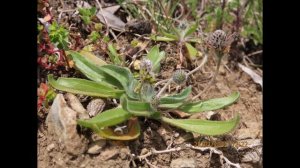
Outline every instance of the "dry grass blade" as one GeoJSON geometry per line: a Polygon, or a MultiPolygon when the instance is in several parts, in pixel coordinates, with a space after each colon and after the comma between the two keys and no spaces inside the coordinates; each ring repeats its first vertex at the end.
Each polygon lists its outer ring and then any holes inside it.
{"type": "Polygon", "coordinates": [[[263,86],[262,81],[262,77],[260,76],[251,69],[239,63],[238,66],[246,73],[253,79],[255,83],[257,83],[261,85],[262,88],[263,86]]]}

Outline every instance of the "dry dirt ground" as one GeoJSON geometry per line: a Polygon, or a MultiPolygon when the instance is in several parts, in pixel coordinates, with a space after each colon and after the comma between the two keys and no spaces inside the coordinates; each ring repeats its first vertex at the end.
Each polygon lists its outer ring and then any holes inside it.
{"type": "MultiPolygon", "coordinates": [[[[143,168],[152,167],[164,168],[171,167],[176,167],[176,163],[186,163],[186,167],[191,167],[204,168],[213,167],[220,168],[225,161],[220,162],[220,156],[216,154],[212,154],[208,151],[201,151],[194,149],[187,148],[179,151],[151,155],[146,159],[138,160],[136,156],[144,155],[153,148],[159,151],[179,147],[184,148],[186,144],[199,145],[199,141],[222,142],[231,142],[247,141],[245,149],[240,149],[234,146],[227,146],[216,148],[222,151],[225,157],[229,159],[232,163],[239,163],[242,168],[262,167],[262,146],[255,147],[254,143],[262,140],[262,88],[253,81],[251,77],[240,69],[231,67],[227,61],[224,61],[214,86],[200,98],[204,100],[212,98],[224,97],[235,91],[240,91],[240,99],[234,104],[224,109],[215,111],[216,113],[209,119],[216,120],[228,120],[238,113],[241,118],[240,123],[234,131],[227,135],[215,137],[210,137],[187,133],[185,131],[166,125],[162,124],[157,121],[141,118],[139,121],[141,125],[142,132],[140,137],[136,140],[132,141],[117,141],[107,140],[105,145],[101,150],[100,154],[91,155],[86,153],[79,156],[74,156],[67,154],[64,146],[52,134],[48,133],[45,121],[46,111],[42,120],[40,120],[37,134],[38,142],[38,168],[76,168],[80,167],[85,168],[116,168],[139,167],[143,168]],[[185,162],[178,160],[180,158],[185,159],[185,162]]],[[[212,57],[210,56],[207,63],[201,71],[196,73],[188,80],[187,85],[193,85],[193,95],[202,90],[207,84],[215,67],[216,67],[212,57]]],[[[167,51],[166,59],[162,63],[162,73],[158,79],[167,79],[174,70],[176,63],[171,62],[179,58],[172,58],[176,53],[176,45],[166,46],[160,49],[167,51]]],[[[211,112],[207,112],[200,114],[196,114],[191,117],[198,118],[204,118],[211,112]]],[[[176,89],[173,85],[169,91],[169,94],[175,93],[176,89]]],[[[122,42],[124,37],[120,36],[119,41],[122,42]]],[[[201,62],[200,58],[197,62],[197,65],[201,62]]],[[[45,79],[38,79],[43,82],[45,79]]],[[[176,88],[179,91],[183,88],[176,88]]],[[[118,44],[119,47],[124,44],[118,44]]],[[[60,1],[52,1],[57,3],[60,1]]]]}
{"type": "MultiPolygon", "coordinates": [[[[44,122],[40,124],[38,132],[38,168],[51,167],[87,167],[85,168],[94,167],[104,168],[107,167],[134,167],[134,163],[138,167],[149,167],[145,160],[140,161],[132,157],[133,153],[135,156],[147,153],[152,148],[159,150],[165,150],[172,141],[170,137],[174,136],[173,141],[172,148],[182,146],[187,143],[196,145],[202,139],[206,139],[210,137],[202,137],[194,134],[194,138],[186,138],[193,136],[181,130],[160,124],[160,122],[141,119],[139,123],[143,123],[141,136],[135,141],[124,142],[108,141],[106,145],[102,150],[100,154],[95,155],[87,154],[83,154],[77,157],[73,157],[65,152],[64,147],[54,138],[48,133],[44,122]],[[174,137],[177,132],[180,135],[174,137]],[[182,139],[187,139],[184,143],[182,139]]],[[[241,96],[238,102],[222,110],[217,110],[217,118],[223,120],[231,118],[234,114],[239,113],[241,117],[240,123],[236,130],[228,135],[210,139],[213,141],[228,141],[248,139],[249,140],[262,139],[262,92],[258,85],[245,73],[239,70],[229,72],[223,65],[220,75],[217,78],[217,83],[201,98],[206,99],[226,96],[233,91],[239,91],[241,96]]],[[[210,153],[191,149],[186,149],[177,152],[173,152],[154,155],[147,157],[148,161],[152,164],[158,167],[170,167],[171,161],[180,158],[193,158],[197,167],[221,167],[218,156],[214,154],[210,158],[210,153]]],[[[249,149],[245,151],[238,151],[233,147],[219,148],[229,160],[235,163],[240,163],[241,167],[261,167],[261,152],[258,154],[260,161],[253,159],[245,163],[245,153],[257,149],[249,149]]],[[[195,84],[199,85],[198,89],[201,90],[207,82],[205,78],[209,77],[209,74],[204,74],[200,73],[195,75],[195,84]]],[[[213,62],[209,60],[207,67],[212,67],[213,62]]],[[[199,118],[204,116],[195,116],[199,118]]]]}

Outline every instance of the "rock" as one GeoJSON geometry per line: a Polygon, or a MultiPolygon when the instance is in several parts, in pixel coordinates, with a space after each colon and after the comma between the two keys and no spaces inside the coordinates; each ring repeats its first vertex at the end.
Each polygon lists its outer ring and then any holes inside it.
{"type": "Polygon", "coordinates": [[[237,138],[241,140],[250,138],[253,139],[257,138],[259,136],[260,132],[260,130],[259,129],[251,128],[240,128],[242,129],[238,129],[235,134],[237,135],[237,138]]]}
{"type": "Polygon", "coordinates": [[[86,110],[82,105],[79,100],[76,96],[70,93],[66,93],[68,94],[64,94],[66,95],[64,96],[67,101],[67,103],[71,108],[77,112],[77,118],[82,119],[89,119],[89,117],[86,110]]]}
{"type": "Polygon", "coordinates": [[[261,161],[262,155],[262,148],[260,147],[259,149],[255,150],[248,151],[245,155],[244,154],[241,160],[241,162],[246,162],[257,163],[261,161]]]}
{"type": "Polygon", "coordinates": [[[119,154],[119,150],[118,150],[115,148],[110,148],[104,151],[100,154],[102,159],[104,160],[108,160],[118,155],[119,154]]]}
{"type": "Polygon", "coordinates": [[[125,147],[120,149],[120,154],[119,154],[121,159],[125,160],[126,159],[128,158],[126,157],[130,155],[130,151],[128,147],[125,147]]]}
{"type": "Polygon", "coordinates": [[[143,148],[141,151],[140,155],[144,155],[150,151],[146,148],[143,148]]]}
{"type": "Polygon", "coordinates": [[[102,148],[106,145],[106,140],[98,140],[94,142],[90,145],[88,151],[87,149],[87,153],[92,154],[98,154],[100,153],[102,148]]]}
{"type": "Polygon", "coordinates": [[[87,139],[77,133],[77,128],[76,130],[77,124],[76,120],[77,118],[77,112],[70,108],[67,104],[62,94],[57,94],[57,95],[49,111],[49,113],[46,119],[46,123],[48,127],[48,131],[50,134],[54,134],[63,145],[65,146],[67,153],[74,155],[78,155],[83,153],[86,151],[87,147],[87,139]]]}
{"type": "Polygon", "coordinates": [[[172,160],[170,167],[173,168],[196,168],[196,161],[192,158],[177,158],[179,159],[172,160]]]}
{"type": "Polygon", "coordinates": [[[46,150],[49,152],[51,151],[55,148],[55,144],[51,143],[51,144],[47,146],[46,150]]]}
{"type": "Polygon", "coordinates": [[[219,113],[212,111],[210,111],[206,113],[206,119],[210,120],[219,121],[221,120],[221,115],[219,113]]]}
{"type": "Polygon", "coordinates": [[[183,143],[194,138],[192,133],[186,133],[182,136],[180,136],[174,140],[174,144],[178,145],[183,143]]]}
{"type": "Polygon", "coordinates": [[[101,99],[92,99],[94,100],[90,101],[87,107],[87,110],[90,117],[94,117],[95,116],[99,113],[102,112],[105,106],[105,102],[101,99]]]}

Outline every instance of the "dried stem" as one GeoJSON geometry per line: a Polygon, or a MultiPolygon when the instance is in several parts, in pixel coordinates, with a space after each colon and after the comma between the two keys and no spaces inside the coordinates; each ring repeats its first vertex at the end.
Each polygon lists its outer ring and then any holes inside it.
{"type": "Polygon", "coordinates": [[[106,37],[109,33],[109,25],[106,19],[102,13],[103,13],[102,5],[100,4],[98,0],[96,0],[97,3],[100,9],[101,13],[102,16],[105,22],[106,26],[106,35],[105,33],[106,37]]]}
{"type": "Polygon", "coordinates": [[[173,79],[171,77],[166,84],[164,86],[159,92],[156,96],[158,99],[161,95],[167,88],[171,83],[173,79]]]}
{"type": "Polygon", "coordinates": [[[159,154],[173,152],[177,152],[184,149],[188,148],[196,150],[199,150],[203,152],[206,151],[210,151],[210,156],[213,152],[214,153],[220,156],[220,161],[223,165],[223,160],[226,162],[224,163],[230,166],[233,166],[237,168],[241,168],[239,164],[237,163],[232,163],[228,158],[223,155],[223,152],[213,147],[197,147],[190,144],[186,144],[185,147],[187,148],[178,147],[164,150],[160,151],[153,149],[149,152],[143,155],[137,156],[138,159],[141,160],[143,159],[146,160],[147,164],[153,167],[155,167],[156,166],[148,163],[151,163],[147,160],[147,156],[148,157],[155,154],[159,154]]]}
{"type": "Polygon", "coordinates": [[[218,56],[217,59],[218,63],[217,61],[217,67],[213,77],[209,83],[208,83],[207,87],[203,89],[203,91],[198,94],[191,99],[192,101],[198,98],[199,97],[209,89],[214,83],[219,72],[219,69],[221,64],[222,56],[218,56]]]}

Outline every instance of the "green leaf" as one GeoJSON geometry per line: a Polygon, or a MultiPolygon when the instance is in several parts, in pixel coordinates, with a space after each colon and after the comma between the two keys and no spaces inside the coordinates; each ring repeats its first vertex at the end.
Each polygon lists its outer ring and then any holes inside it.
{"type": "Polygon", "coordinates": [[[131,116],[131,114],[121,108],[115,108],[113,109],[107,110],[101,113],[90,119],[86,120],[77,120],[77,123],[81,126],[89,128],[96,132],[98,132],[101,128],[105,127],[112,126],[122,123],[129,119],[131,116]]]}
{"type": "Polygon", "coordinates": [[[50,85],[56,89],[76,94],[81,94],[91,96],[100,97],[119,98],[124,92],[123,90],[119,90],[112,87],[107,86],[100,83],[95,82],[83,79],[71,78],[59,78],[55,81],[53,77],[53,75],[48,75],[48,81],[50,85]]]}
{"type": "Polygon", "coordinates": [[[165,32],[162,32],[162,33],[165,37],[170,38],[176,40],[178,40],[178,37],[176,35],[165,32]]]}
{"type": "Polygon", "coordinates": [[[126,96],[127,95],[122,95],[120,99],[120,103],[123,109],[128,112],[135,116],[141,116],[151,118],[158,118],[160,115],[160,113],[156,112],[155,113],[151,107],[150,103],[146,102],[135,101],[129,100],[128,99],[126,96]]]}
{"type": "Polygon", "coordinates": [[[175,108],[179,106],[174,107],[174,103],[176,105],[180,104],[178,105],[182,104],[183,101],[188,98],[188,97],[192,90],[191,91],[192,87],[190,86],[186,88],[185,88],[181,93],[169,96],[163,97],[160,99],[160,106],[158,107],[167,108],[175,108]]]}
{"type": "Polygon", "coordinates": [[[201,134],[206,135],[212,136],[216,135],[220,135],[228,133],[234,129],[237,125],[239,122],[240,117],[237,115],[236,117],[230,120],[226,121],[212,121],[208,120],[192,119],[171,119],[164,117],[162,117],[162,121],[171,125],[177,127],[181,128],[187,131],[201,134]]]}
{"type": "Polygon", "coordinates": [[[135,93],[133,88],[137,85],[138,82],[137,81],[133,76],[129,69],[124,67],[120,67],[115,65],[104,65],[102,66],[101,67],[102,72],[103,71],[112,78],[118,81],[125,90],[127,95],[131,98],[135,99],[139,98],[138,97],[137,93],[135,93]]]}
{"type": "Polygon", "coordinates": [[[160,69],[160,64],[161,60],[165,58],[165,52],[161,51],[163,52],[159,52],[159,48],[157,44],[156,46],[155,46],[152,48],[151,49],[147,55],[147,57],[152,63],[152,70],[154,73],[158,73],[160,69]]]}
{"type": "Polygon", "coordinates": [[[187,43],[185,43],[185,45],[188,51],[189,55],[189,57],[191,60],[195,60],[198,53],[198,52],[191,44],[187,43]]]}
{"type": "Polygon", "coordinates": [[[73,51],[68,51],[69,55],[70,53],[75,64],[75,67],[88,78],[94,81],[99,82],[100,82],[105,85],[110,86],[114,86],[118,88],[119,89],[123,89],[122,85],[115,79],[113,78],[102,70],[101,67],[96,64],[95,65],[95,61],[87,57],[85,57],[78,53],[73,51]]]}
{"type": "Polygon", "coordinates": [[[199,43],[199,44],[203,43],[203,42],[201,38],[187,38],[186,41],[194,43],[199,43]]]}
{"type": "Polygon", "coordinates": [[[220,109],[230,105],[237,101],[240,96],[239,92],[235,92],[230,95],[226,97],[221,98],[217,98],[204,101],[195,102],[186,104],[179,108],[181,110],[184,112],[189,113],[194,113],[208,111],[220,109]]]}
{"type": "Polygon", "coordinates": [[[109,56],[112,62],[117,65],[121,65],[122,63],[122,62],[121,58],[112,44],[108,44],[109,56]]]}
{"type": "Polygon", "coordinates": [[[127,127],[128,131],[129,129],[128,133],[122,134],[121,135],[117,133],[111,128],[107,128],[101,129],[97,132],[100,136],[108,139],[119,140],[132,140],[138,138],[140,134],[140,126],[137,118],[131,118],[133,119],[129,119],[127,127]]]}
{"type": "Polygon", "coordinates": [[[93,61],[94,64],[98,66],[106,65],[107,63],[105,61],[93,54],[94,53],[86,50],[82,50],[78,53],[81,55],[88,59],[88,60],[93,61]]]}
{"type": "Polygon", "coordinates": [[[186,37],[190,35],[196,31],[198,27],[198,24],[196,23],[192,25],[191,25],[184,35],[184,37],[186,37]]]}
{"type": "Polygon", "coordinates": [[[155,41],[161,41],[165,42],[176,41],[176,39],[167,37],[152,35],[151,34],[150,39],[151,39],[155,41]]]}
{"type": "Polygon", "coordinates": [[[91,17],[92,16],[96,14],[96,7],[93,7],[89,9],[91,17]]]}

